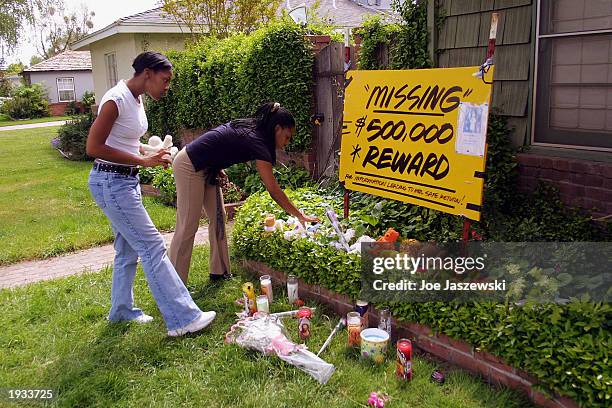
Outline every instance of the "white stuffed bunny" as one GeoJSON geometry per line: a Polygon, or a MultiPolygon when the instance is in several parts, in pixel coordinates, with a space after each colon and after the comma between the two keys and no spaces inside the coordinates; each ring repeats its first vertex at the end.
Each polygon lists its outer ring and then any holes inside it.
{"type": "Polygon", "coordinates": [[[161,137],[155,136],[151,136],[149,139],[147,144],[142,144],[141,142],[141,147],[145,154],[157,153],[160,149],[170,149],[170,158],[172,161],[178,152],[178,147],[173,146],[172,135],[166,135],[162,143],[161,137]]]}

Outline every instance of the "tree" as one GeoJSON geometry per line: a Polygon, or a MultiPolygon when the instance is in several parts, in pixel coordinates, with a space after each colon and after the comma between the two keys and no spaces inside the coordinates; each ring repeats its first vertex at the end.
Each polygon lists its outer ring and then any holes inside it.
{"type": "Polygon", "coordinates": [[[16,63],[9,64],[6,70],[6,74],[9,75],[14,75],[18,74],[25,69],[25,65],[19,61],[16,63]]]}
{"type": "Polygon", "coordinates": [[[0,60],[4,59],[4,54],[12,52],[17,46],[23,32],[23,28],[29,23],[33,23],[36,11],[44,9],[56,3],[61,0],[0,0],[0,60]]]}
{"type": "Polygon", "coordinates": [[[36,55],[32,55],[30,59],[30,66],[36,65],[37,64],[43,61],[43,60],[40,56],[36,55]]]}
{"type": "Polygon", "coordinates": [[[66,12],[62,4],[58,7],[50,6],[40,12],[37,16],[37,35],[36,48],[40,56],[46,59],[65,51],[69,48],[70,44],[84,37],[94,25],[91,20],[95,15],[94,11],[89,12],[86,6],[82,5],[79,11],[66,12]]]}
{"type": "Polygon", "coordinates": [[[178,24],[186,26],[194,36],[206,32],[215,37],[226,37],[232,30],[247,33],[255,30],[259,24],[267,22],[274,19],[281,0],[159,0],[163,10],[170,15],[174,17],[178,24]]]}

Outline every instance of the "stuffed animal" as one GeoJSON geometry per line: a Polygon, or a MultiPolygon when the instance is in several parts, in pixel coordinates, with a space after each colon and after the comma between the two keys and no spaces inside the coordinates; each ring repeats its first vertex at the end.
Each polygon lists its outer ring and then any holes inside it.
{"type": "Polygon", "coordinates": [[[392,228],[389,228],[382,237],[377,240],[377,242],[384,242],[391,243],[396,242],[399,237],[399,233],[392,228]]]}
{"type": "Polygon", "coordinates": [[[170,149],[170,158],[172,161],[178,152],[178,148],[173,145],[172,135],[166,135],[162,143],[161,137],[155,136],[151,136],[149,139],[147,144],[140,144],[141,148],[144,152],[144,154],[152,154],[156,153],[162,149],[170,149]]]}
{"type": "Polygon", "coordinates": [[[276,223],[275,216],[272,214],[268,214],[264,220],[264,231],[268,232],[272,232],[276,230],[276,223]]]}

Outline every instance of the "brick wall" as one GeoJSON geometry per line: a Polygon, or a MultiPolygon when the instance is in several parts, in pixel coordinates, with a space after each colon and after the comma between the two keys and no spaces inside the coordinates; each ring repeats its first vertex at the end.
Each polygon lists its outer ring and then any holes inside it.
{"type": "Polygon", "coordinates": [[[328,35],[305,35],[306,39],[312,43],[314,54],[318,53],[323,48],[331,43],[331,37],[328,35]]]}
{"type": "MultiPolygon", "coordinates": [[[[65,114],[66,108],[68,107],[69,103],[65,102],[60,102],[62,103],[53,103],[49,104],[49,109],[52,117],[53,116],[64,116],[65,114]]],[[[77,102],[77,105],[79,112],[83,112],[83,108],[81,102],[77,102]]]]}
{"type": "Polygon", "coordinates": [[[554,185],[559,189],[562,201],[567,204],[585,209],[592,214],[593,218],[600,218],[612,214],[612,163],[596,162],[526,153],[517,155],[519,166],[519,190],[526,192],[533,191],[540,181],[544,181],[554,185]]]}
{"type": "MultiPolygon", "coordinates": [[[[579,407],[574,401],[566,397],[556,396],[551,399],[532,388],[538,381],[528,373],[508,365],[501,359],[487,352],[477,351],[469,344],[449,337],[443,334],[434,335],[429,327],[414,322],[398,322],[393,320],[392,339],[405,338],[411,339],[417,351],[430,354],[479,376],[489,383],[495,385],[502,385],[523,392],[537,405],[549,408],[575,408],[579,407]]],[[[319,285],[310,285],[300,279],[298,290],[301,299],[306,299],[327,305],[333,309],[335,313],[342,316],[354,309],[354,304],[347,296],[337,294],[319,285]]],[[[285,285],[287,277],[285,273],[273,269],[261,262],[247,260],[242,263],[243,267],[259,275],[269,274],[276,285],[285,285]]],[[[378,322],[378,311],[370,310],[369,326],[376,326],[378,322]]]]}

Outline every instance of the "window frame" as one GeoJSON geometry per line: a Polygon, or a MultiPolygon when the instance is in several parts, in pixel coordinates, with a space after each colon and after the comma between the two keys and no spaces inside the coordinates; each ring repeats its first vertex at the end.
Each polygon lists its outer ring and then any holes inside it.
{"type": "Polygon", "coordinates": [[[76,101],[76,93],[75,82],[74,77],[57,77],[56,80],[56,85],[58,98],[58,102],[60,103],[71,102],[76,101]],[[71,90],[73,94],[73,98],[72,99],[62,100],[61,93],[62,92],[71,91],[68,89],[60,89],[60,80],[67,80],[65,79],[70,79],[72,83],[72,88],[71,90]]]}
{"type": "MultiPolygon", "coordinates": [[[[530,144],[536,146],[565,148],[568,149],[612,152],[612,147],[593,146],[573,144],[567,144],[543,141],[536,141],[536,135],[538,132],[538,128],[537,124],[538,120],[546,120],[545,116],[547,115],[546,109],[550,103],[542,102],[538,102],[538,96],[543,90],[539,87],[547,81],[539,77],[540,65],[542,63],[540,53],[541,42],[556,38],[571,37],[580,37],[592,35],[601,35],[612,34],[612,28],[608,29],[579,31],[549,34],[541,34],[542,24],[543,3],[549,7],[551,0],[537,0],[535,39],[534,71],[534,77],[532,93],[531,129],[530,144]]],[[[546,134],[544,138],[567,138],[569,134],[577,132],[573,131],[554,130],[555,135],[546,134]]],[[[588,135],[594,135],[604,133],[602,132],[587,132],[577,131],[588,135]]],[[[547,60],[549,69],[551,66],[551,62],[547,60]]]]}
{"type": "Polygon", "coordinates": [[[116,58],[116,53],[117,52],[114,51],[104,54],[106,72],[107,88],[108,89],[112,88],[117,84],[118,80],[118,76],[116,58]],[[112,67],[109,61],[109,57],[112,57],[113,62],[112,67]]]}

